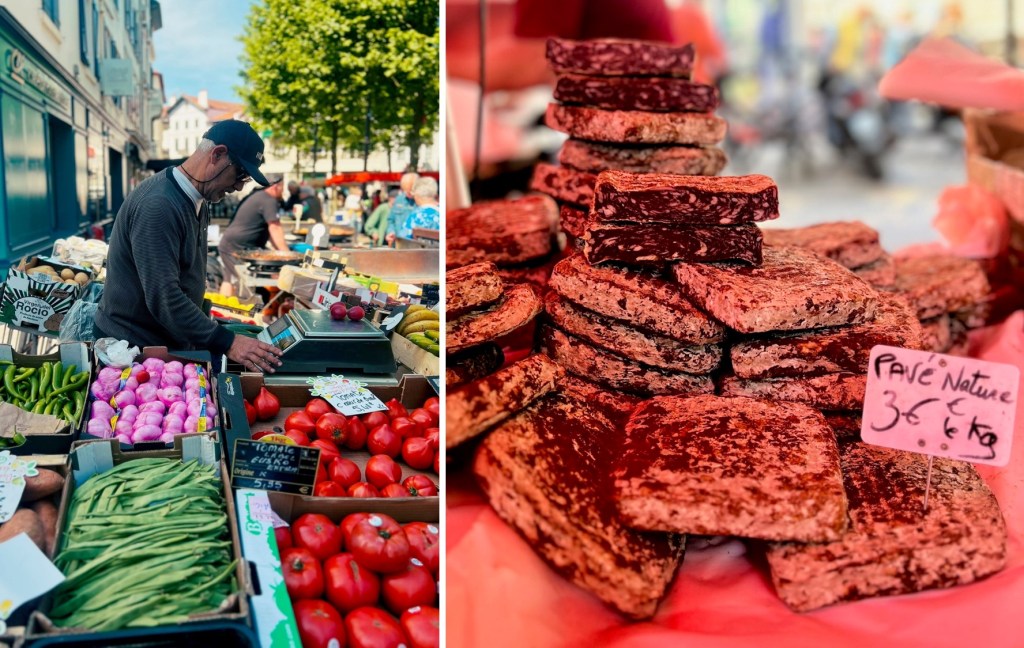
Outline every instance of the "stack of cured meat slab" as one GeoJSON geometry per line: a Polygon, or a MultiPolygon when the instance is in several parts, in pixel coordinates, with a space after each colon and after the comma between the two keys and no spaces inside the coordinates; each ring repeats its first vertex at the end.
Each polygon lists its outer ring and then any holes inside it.
{"type": "Polygon", "coordinates": [[[847,268],[876,288],[883,290],[892,290],[895,286],[895,264],[891,256],[882,248],[877,231],[858,220],[817,224],[799,228],[765,228],[764,233],[765,243],[769,245],[790,245],[808,249],[828,258],[847,268]]]}
{"type": "Polygon", "coordinates": [[[713,114],[720,101],[715,87],[690,81],[694,60],[693,45],[675,46],[647,42],[612,40],[578,41],[550,39],[547,46],[547,59],[558,77],[553,96],[559,103],[550,103],[545,119],[549,127],[570,135],[559,153],[559,165],[537,164],[530,187],[558,199],[562,209],[562,227],[571,237],[582,238],[582,225],[592,202],[598,173],[605,170],[692,175],[717,175],[727,162],[724,152],[716,146],[725,136],[726,122],[713,114]]]}

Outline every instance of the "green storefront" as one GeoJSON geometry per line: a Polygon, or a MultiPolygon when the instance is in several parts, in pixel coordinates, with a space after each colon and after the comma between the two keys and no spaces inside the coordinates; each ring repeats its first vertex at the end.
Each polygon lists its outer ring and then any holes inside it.
{"type": "Polygon", "coordinates": [[[56,239],[73,235],[84,235],[94,221],[106,218],[109,212],[112,186],[122,189],[123,170],[112,168],[112,160],[119,164],[121,158],[107,148],[111,130],[82,98],[83,93],[65,80],[6,10],[0,9],[0,152],[3,161],[0,171],[0,274],[6,266],[24,256],[48,252],[56,239]]]}

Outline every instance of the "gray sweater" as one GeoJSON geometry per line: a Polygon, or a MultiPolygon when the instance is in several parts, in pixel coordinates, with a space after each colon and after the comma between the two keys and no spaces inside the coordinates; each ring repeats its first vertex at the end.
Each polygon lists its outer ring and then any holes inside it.
{"type": "Polygon", "coordinates": [[[202,310],[206,283],[208,208],[204,202],[197,216],[193,201],[176,182],[169,168],[141,182],[130,194],[117,213],[109,246],[106,284],[96,317],[96,326],[104,335],[126,340],[137,346],[166,346],[173,349],[207,349],[216,354],[224,354],[233,342],[234,334],[210,319],[202,310]]]}

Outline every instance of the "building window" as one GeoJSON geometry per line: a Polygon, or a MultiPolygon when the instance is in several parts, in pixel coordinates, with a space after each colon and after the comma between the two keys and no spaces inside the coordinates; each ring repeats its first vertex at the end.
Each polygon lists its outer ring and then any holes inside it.
{"type": "Polygon", "coordinates": [[[60,26],[59,13],[59,0],[42,0],[42,8],[47,15],[56,25],[60,26]]]}
{"type": "Polygon", "coordinates": [[[79,8],[80,56],[82,63],[88,67],[90,62],[89,58],[88,35],[88,17],[86,5],[86,0],[79,0],[78,4],[79,8]]]}
{"type": "Polygon", "coordinates": [[[99,74],[99,26],[99,12],[96,0],[92,0],[92,44],[94,73],[98,79],[99,74]]]}

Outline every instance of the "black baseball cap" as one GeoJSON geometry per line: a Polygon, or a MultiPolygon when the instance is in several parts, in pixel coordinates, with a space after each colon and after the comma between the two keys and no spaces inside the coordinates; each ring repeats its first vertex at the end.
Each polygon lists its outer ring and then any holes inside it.
{"type": "Polygon", "coordinates": [[[237,161],[249,175],[261,186],[266,187],[271,184],[259,169],[264,161],[264,141],[248,123],[232,119],[228,119],[216,123],[208,129],[203,138],[227,147],[232,158],[237,161]]]}

